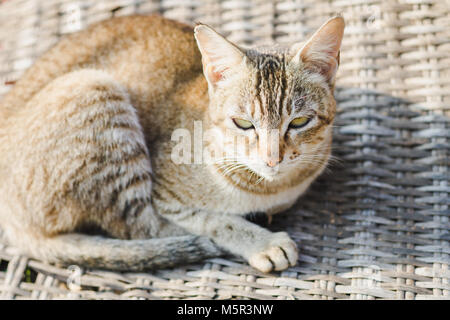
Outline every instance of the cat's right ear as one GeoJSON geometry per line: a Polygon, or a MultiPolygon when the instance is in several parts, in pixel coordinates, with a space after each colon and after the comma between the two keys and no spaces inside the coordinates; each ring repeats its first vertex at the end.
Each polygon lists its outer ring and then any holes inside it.
{"type": "Polygon", "coordinates": [[[199,24],[194,28],[194,35],[198,46],[202,55],[202,61],[204,74],[211,88],[214,89],[220,81],[224,79],[236,68],[242,63],[245,55],[238,47],[227,40],[207,25],[199,24]]]}

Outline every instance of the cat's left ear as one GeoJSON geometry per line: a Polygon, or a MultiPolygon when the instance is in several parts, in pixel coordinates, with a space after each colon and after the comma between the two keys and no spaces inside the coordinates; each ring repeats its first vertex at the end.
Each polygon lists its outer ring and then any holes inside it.
{"type": "Polygon", "coordinates": [[[294,56],[291,62],[296,63],[303,63],[308,68],[323,75],[330,84],[334,84],[335,77],[339,63],[339,56],[341,44],[344,33],[345,24],[343,18],[339,16],[330,19],[321,26],[313,35],[297,52],[294,56]]]}
{"type": "Polygon", "coordinates": [[[238,47],[230,42],[207,25],[199,24],[194,28],[194,35],[198,46],[202,55],[203,70],[206,78],[211,88],[215,88],[218,83],[225,78],[242,63],[245,55],[238,47]]]}

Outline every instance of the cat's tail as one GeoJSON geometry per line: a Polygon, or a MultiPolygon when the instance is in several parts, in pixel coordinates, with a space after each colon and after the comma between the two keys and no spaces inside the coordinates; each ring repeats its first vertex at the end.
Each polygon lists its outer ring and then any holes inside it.
{"type": "Polygon", "coordinates": [[[157,268],[170,267],[180,264],[193,263],[208,258],[219,256],[223,253],[209,238],[192,235],[162,238],[157,238],[141,240],[122,240],[82,234],[66,234],[48,238],[44,238],[37,241],[29,241],[27,250],[30,255],[38,259],[64,266],[77,265],[82,267],[106,269],[120,271],[140,271],[157,268]]]}

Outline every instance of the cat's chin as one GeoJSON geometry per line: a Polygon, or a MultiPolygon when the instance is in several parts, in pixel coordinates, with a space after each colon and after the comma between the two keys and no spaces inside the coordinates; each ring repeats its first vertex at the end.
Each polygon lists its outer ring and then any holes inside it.
{"type": "Polygon", "coordinates": [[[261,174],[266,181],[271,182],[278,181],[283,179],[287,176],[286,175],[279,173],[275,173],[277,174],[273,174],[269,175],[265,174],[266,175],[261,174]]]}
{"type": "Polygon", "coordinates": [[[254,170],[256,173],[266,181],[268,182],[272,182],[280,180],[282,180],[286,175],[284,174],[280,171],[276,169],[272,170],[254,170]]]}

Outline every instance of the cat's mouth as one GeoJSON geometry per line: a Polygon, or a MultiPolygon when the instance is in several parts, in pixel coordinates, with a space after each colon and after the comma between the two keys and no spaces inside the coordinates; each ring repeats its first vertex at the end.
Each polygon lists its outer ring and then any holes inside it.
{"type": "Polygon", "coordinates": [[[282,171],[279,166],[273,167],[269,167],[265,165],[261,165],[255,164],[257,165],[248,165],[248,171],[250,172],[257,177],[258,177],[257,183],[259,183],[263,181],[271,182],[279,179],[283,177],[284,175],[282,171]]]}
{"type": "Polygon", "coordinates": [[[216,162],[216,167],[221,174],[226,177],[233,175],[242,176],[247,178],[251,184],[259,184],[264,181],[270,182],[276,180],[281,177],[280,172],[278,166],[274,168],[263,168],[255,164],[247,164],[245,163],[232,161],[227,163],[216,162]]]}
{"type": "Polygon", "coordinates": [[[279,169],[280,168],[267,168],[269,169],[262,170],[258,170],[257,173],[260,177],[263,177],[263,179],[268,181],[270,182],[275,180],[281,177],[281,175],[279,169]]]}

